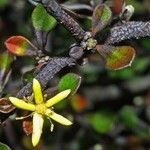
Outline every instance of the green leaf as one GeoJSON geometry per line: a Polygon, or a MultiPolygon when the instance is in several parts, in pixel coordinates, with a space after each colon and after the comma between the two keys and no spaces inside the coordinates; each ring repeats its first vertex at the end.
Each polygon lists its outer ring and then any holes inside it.
{"type": "Polygon", "coordinates": [[[134,48],[133,48],[129,46],[116,46],[116,47],[108,45],[105,45],[98,47],[100,49],[97,49],[100,54],[101,54],[105,61],[106,68],[113,70],[117,70],[122,69],[126,67],[131,66],[132,63],[135,57],[135,52],[134,48]]]}
{"type": "Polygon", "coordinates": [[[150,64],[149,59],[150,58],[144,58],[146,57],[142,58],[141,57],[136,59],[135,60],[135,64],[134,62],[133,67],[134,71],[139,73],[140,71],[140,73],[146,70],[146,69],[149,65],[150,64]]]}
{"type": "Polygon", "coordinates": [[[23,74],[22,79],[25,84],[29,83],[27,82],[32,82],[34,77],[34,75],[33,70],[29,71],[28,71],[23,74]]]}
{"type": "Polygon", "coordinates": [[[8,0],[0,0],[0,8],[4,7],[8,4],[8,0]]]}
{"type": "Polygon", "coordinates": [[[134,107],[128,106],[124,106],[126,107],[123,107],[119,114],[122,122],[124,123],[125,127],[131,130],[135,134],[140,137],[145,138],[149,138],[150,136],[150,129],[149,125],[138,117],[138,115],[135,110],[134,107]]]}
{"type": "Polygon", "coordinates": [[[5,52],[1,54],[0,57],[0,93],[4,91],[3,90],[7,83],[9,79],[11,72],[11,65],[13,61],[13,56],[6,52],[5,52]]]}
{"type": "Polygon", "coordinates": [[[115,119],[115,117],[112,113],[103,111],[101,112],[100,112],[90,115],[89,118],[90,123],[95,131],[99,132],[100,133],[105,134],[109,132],[113,127],[115,119]]]}
{"type": "Polygon", "coordinates": [[[106,27],[106,26],[110,21],[112,17],[112,13],[110,9],[107,5],[103,4],[104,5],[99,4],[101,5],[98,5],[95,9],[93,13],[92,20],[92,34],[95,35],[104,28],[106,27]]]}
{"type": "Polygon", "coordinates": [[[4,53],[0,55],[0,70],[8,70],[9,69],[11,64],[13,60],[13,57],[8,53],[4,53]]]}
{"type": "Polygon", "coordinates": [[[63,91],[67,89],[71,89],[71,95],[73,95],[78,89],[81,83],[81,77],[79,75],[71,73],[68,73],[68,74],[62,77],[58,85],[58,89],[59,91],[63,91]]]}
{"type": "Polygon", "coordinates": [[[0,150],[11,150],[8,146],[0,142],[0,150]]]}
{"type": "Polygon", "coordinates": [[[150,127],[149,126],[146,128],[140,128],[135,131],[136,135],[142,138],[146,138],[144,139],[148,138],[149,140],[150,136],[150,127]]]}
{"type": "Polygon", "coordinates": [[[37,5],[32,14],[32,23],[35,29],[40,31],[44,31],[47,32],[51,30],[56,26],[56,22],[57,22],[54,17],[53,17],[47,13],[47,12],[43,6],[44,5],[38,4],[40,5],[37,5]]]}
{"type": "Polygon", "coordinates": [[[147,38],[141,39],[141,43],[140,43],[142,46],[143,47],[149,50],[150,50],[150,43],[149,45],[150,41],[149,37],[147,38]]]}
{"type": "Polygon", "coordinates": [[[127,106],[123,107],[123,108],[120,113],[121,120],[122,120],[125,126],[129,128],[133,128],[137,127],[140,122],[140,120],[137,115],[135,111],[132,107],[128,106],[127,106]]]}

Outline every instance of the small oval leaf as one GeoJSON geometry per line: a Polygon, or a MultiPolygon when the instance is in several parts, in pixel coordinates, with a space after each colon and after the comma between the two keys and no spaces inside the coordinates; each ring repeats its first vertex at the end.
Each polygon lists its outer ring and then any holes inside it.
{"type": "Polygon", "coordinates": [[[35,29],[40,31],[44,31],[47,32],[51,30],[55,27],[57,22],[54,17],[53,17],[47,13],[47,12],[43,6],[44,5],[38,4],[40,5],[37,5],[32,14],[32,23],[35,29]]]}
{"type": "Polygon", "coordinates": [[[140,119],[139,119],[137,114],[133,107],[128,106],[124,106],[120,112],[120,117],[125,126],[129,128],[134,128],[134,127],[139,125],[140,123],[140,119]]]}
{"type": "Polygon", "coordinates": [[[24,55],[28,56],[31,56],[35,54],[35,52],[33,51],[35,48],[34,46],[29,40],[22,36],[13,36],[9,38],[5,41],[5,45],[9,52],[17,56],[26,56],[24,55]]]}
{"type": "Polygon", "coordinates": [[[13,60],[13,56],[6,52],[0,55],[0,70],[4,70],[8,71],[10,68],[10,66],[13,60]]]}
{"type": "Polygon", "coordinates": [[[119,15],[122,11],[124,4],[124,0],[112,0],[112,11],[115,15],[119,15]]]}
{"type": "Polygon", "coordinates": [[[10,101],[5,98],[1,98],[0,101],[0,125],[3,125],[4,122],[8,117],[14,113],[15,109],[15,107],[13,107],[10,101]]]}
{"type": "Polygon", "coordinates": [[[29,135],[32,134],[32,129],[33,131],[32,125],[32,121],[23,121],[23,124],[22,124],[24,132],[27,134],[25,135],[29,135]]]}
{"type": "Polygon", "coordinates": [[[110,9],[107,5],[103,4],[103,5],[101,4],[99,5],[95,8],[95,9],[93,13],[92,20],[92,33],[94,37],[99,31],[100,31],[104,28],[106,27],[106,26],[110,21],[112,17],[112,13],[110,9]]]}
{"type": "Polygon", "coordinates": [[[11,150],[7,145],[0,142],[0,150],[11,150]]]}
{"type": "Polygon", "coordinates": [[[110,46],[101,46],[101,50],[98,50],[99,53],[104,57],[105,61],[106,68],[113,70],[117,70],[122,69],[126,67],[131,66],[132,63],[135,57],[135,52],[134,48],[133,48],[129,46],[116,46],[118,47],[110,46]]]}
{"type": "Polygon", "coordinates": [[[89,121],[94,130],[102,134],[106,134],[112,130],[115,120],[115,116],[110,112],[103,111],[99,112],[98,112],[90,115],[89,117],[89,121]]]}
{"type": "Polygon", "coordinates": [[[77,94],[76,94],[72,97],[71,101],[71,105],[73,109],[77,112],[81,112],[88,108],[88,102],[86,98],[81,95],[77,94]]]}
{"type": "Polygon", "coordinates": [[[79,75],[71,73],[68,73],[68,74],[62,77],[58,85],[58,89],[59,91],[63,91],[69,89],[71,89],[71,95],[73,95],[78,89],[81,83],[81,77],[79,75]]]}
{"type": "Polygon", "coordinates": [[[0,57],[0,93],[2,94],[3,93],[3,89],[4,89],[10,77],[11,73],[11,65],[13,61],[13,56],[11,55],[9,54],[11,53],[5,52],[1,54],[0,57]]]}

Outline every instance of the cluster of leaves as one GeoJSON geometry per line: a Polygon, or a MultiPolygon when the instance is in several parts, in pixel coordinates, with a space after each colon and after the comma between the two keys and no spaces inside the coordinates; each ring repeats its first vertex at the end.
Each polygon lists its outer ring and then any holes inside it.
{"type": "MultiPolygon", "coordinates": [[[[32,50],[38,49],[45,50],[46,46],[48,33],[56,26],[56,21],[53,17],[49,15],[41,4],[39,4],[34,10],[32,14],[32,23],[35,30],[35,35],[36,33],[37,39],[38,47],[35,47],[30,41],[25,38],[21,36],[16,36],[12,37],[7,40],[6,40],[5,44],[8,50],[12,53],[18,56],[34,56],[38,53],[32,50]]],[[[106,45],[98,45],[97,44],[96,49],[100,54],[103,58],[108,69],[116,70],[124,68],[130,66],[135,56],[135,52],[133,47],[127,46],[113,46],[105,44],[106,45]]],[[[94,37],[111,22],[112,18],[112,12],[108,6],[104,4],[99,4],[95,9],[93,13],[92,20],[92,33],[93,37],[94,37]]],[[[89,39],[87,44],[90,48],[91,46],[90,39],[89,39]]]]}

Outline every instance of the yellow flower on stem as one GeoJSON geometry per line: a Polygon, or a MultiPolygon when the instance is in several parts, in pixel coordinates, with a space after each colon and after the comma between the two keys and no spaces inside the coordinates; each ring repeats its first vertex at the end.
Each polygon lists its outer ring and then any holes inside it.
{"type": "MultiPolygon", "coordinates": [[[[36,146],[39,142],[42,132],[44,120],[44,116],[48,117],[48,118],[52,119],[61,124],[64,125],[68,126],[72,124],[72,122],[62,116],[58,114],[53,111],[52,106],[59,102],[60,101],[64,99],[70,94],[71,90],[69,89],[62,92],[61,92],[45,102],[44,99],[42,92],[41,86],[38,80],[34,79],[33,80],[33,92],[34,96],[35,104],[31,103],[28,103],[23,100],[19,99],[15,97],[9,97],[10,100],[12,104],[18,108],[25,110],[32,111],[33,113],[33,127],[32,138],[32,142],[33,146],[36,146]]],[[[53,125],[50,126],[53,128],[53,125]]],[[[23,118],[22,116],[21,119],[23,118]]],[[[53,130],[52,128],[51,130],[53,130]]]]}

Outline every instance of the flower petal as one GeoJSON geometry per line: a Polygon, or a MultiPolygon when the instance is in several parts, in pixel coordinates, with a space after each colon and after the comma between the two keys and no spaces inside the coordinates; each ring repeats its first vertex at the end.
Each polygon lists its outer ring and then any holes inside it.
{"type": "Polygon", "coordinates": [[[47,101],[46,104],[47,107],[50,107],[54,105],[60,101],[64,99],[70,94],[71,90],[69,89],[67,90],[66,90],[62,92],[61,92],[47,101]]]}
{"type": "Polygon", "coordinates": [[[36,104],[41,104],[43,101],[42,91],[41,86],[39,82],[39,81],[34,78],[33,81],[33,89],[35,101],[36,104]]]}
{"type": "Polygon", "coordinates": [[[36,146],[39,142],[42,132],[44,120],[42,116],[43,115],[37,114],[39,113],[34,113],[33,118],[33,127],[32,138],[32,142],[33,146],[36,146]]]}
{"type": "Polygon", "coordinates": [[[27,103],[23,100],[21,100],[15,97],[9,97],[9,99],[13,105],[17,107],[18,108],[31,111],[35,111],[35,105],[31,104],[32,103],[27,103]]]}
{"type": "Polygon", "coordinates": [[[72,125],[72,122],[66,118],[54,112],[50,112],[52,113],[47,113],[48,117],[52,118],[54,120],[59,123],[63,125],[70,126],[68,125],[72,125]]]}

